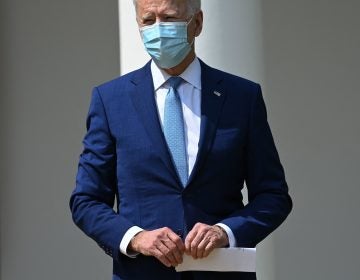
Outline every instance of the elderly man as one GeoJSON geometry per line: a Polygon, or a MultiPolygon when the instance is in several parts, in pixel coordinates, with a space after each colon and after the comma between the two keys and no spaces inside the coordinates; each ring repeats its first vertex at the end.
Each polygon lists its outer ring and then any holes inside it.
{"type": "Polygon", "coordinates": [[[207,257],[215,247],[253,247],[281,224],[291,210],[292,205],[284,175],[266,118],[266,112],[259,84],[211,68],[196,57],[194,49],[195,38],[202,32],[203,16],[199,0],[134,0],[139,29],[146,49],[152,58],[143,68],[99,86],[94,89],[87,121],[87,133],[84,139],[84,149],[80,158],[76,186],[71,198],[70,205],[75,223],[113,258],[113,279],[207,279],[257,279],[254,273],[224,273],[196,271],[178,274],[174,268],[181,263],[184,254],[191,255],[194,259],[207,257]],[[245,181],[248,189],[249,203],[244,207],[241,191],[245,181]],[[112,210],[116,197],[117,211],[112,210]]]}

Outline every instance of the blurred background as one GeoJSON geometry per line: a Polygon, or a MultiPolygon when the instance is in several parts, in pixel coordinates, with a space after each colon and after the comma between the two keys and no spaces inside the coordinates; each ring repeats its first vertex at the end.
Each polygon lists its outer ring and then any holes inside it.
{"type": "MultiPolygon", "coordinates": [[[[269,120],[286,173],[294,208],[287,221],[258,246],[258,280],[345,279],[354,280],[359,278],[360,225],[359,212],[360,185],[359,181],[360,143],[360,94],[359,90],[360,70],[360,2],[355,0],[288,1],[284,0],[203,0],[204,30],[196,44],[198,56],[212,66],[261,83],[267,106],[269,120]]],[[[140,41],[131,0],[86,1],[20,0],[0,0],[0,222],[0,280],[79,279],[111,279],[112,261],[72,223],[68,202],[74,183],[92,87],[143,65],[148,59],[140,41]]]]}

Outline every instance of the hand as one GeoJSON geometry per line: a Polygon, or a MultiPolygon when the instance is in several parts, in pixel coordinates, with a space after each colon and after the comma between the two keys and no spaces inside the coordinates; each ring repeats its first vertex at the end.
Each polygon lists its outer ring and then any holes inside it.
{"type": "Polygon", "coordinates": [[[216,225],[215,226],[211,226],[201,223],[197,223],[193,228],[188,234],[185,240],[185,250],[186,254],[191,255],[194,259],[207,257],[215,248],[219,248],[227,246],[229,243],[228,237],[225,231],[220,227],[216,225]]]}
{"type": "Polygon", "coordinates": [[[142,254],[146,256],[154,256],[167,267],[173,266],[175,267],[183,261],[183,255],[185,248],[181,238],[170,229],[167,227],[151,231],[143,231],[137,234],[131,241],[129,245],[130,247],[129,249],[142,254]]]}

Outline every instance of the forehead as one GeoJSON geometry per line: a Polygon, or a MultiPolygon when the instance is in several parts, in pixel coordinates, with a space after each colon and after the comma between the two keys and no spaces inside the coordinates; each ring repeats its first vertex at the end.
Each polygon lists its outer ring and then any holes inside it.
{"type": "Polygon", "coordinates": [[[186,13],[187,11],[187,1],[189,0],[138,0],[137,3],[137,12],[139,16],[150,13],[162,15],[160,14],[175,14],[182,15],[186,13]]]}

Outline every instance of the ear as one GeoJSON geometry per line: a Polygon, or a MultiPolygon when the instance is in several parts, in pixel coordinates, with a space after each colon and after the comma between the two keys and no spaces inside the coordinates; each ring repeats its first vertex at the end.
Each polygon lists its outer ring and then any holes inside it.
{"type": "Polygon", "coordinates": [[[200,34],[202,30],[203,24],[203,13],[200,9],[200,11],[194,15],[194,20],[196,25],[195,30],[195,37],[198,37],[200,34]]]}

